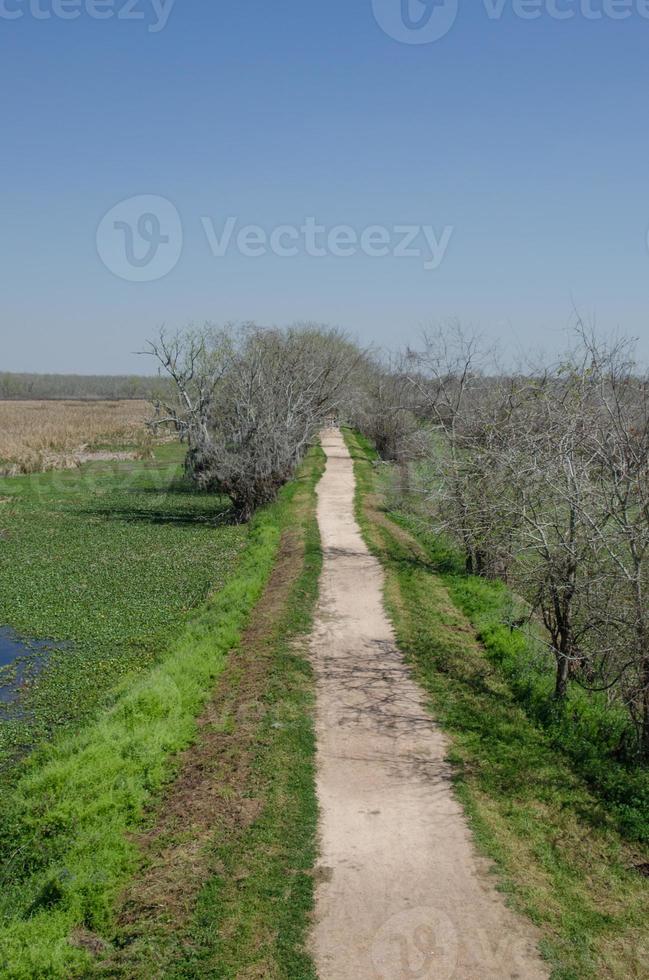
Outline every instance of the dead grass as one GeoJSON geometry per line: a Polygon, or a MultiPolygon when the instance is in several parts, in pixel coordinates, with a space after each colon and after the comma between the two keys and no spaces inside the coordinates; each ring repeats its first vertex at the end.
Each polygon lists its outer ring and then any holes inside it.
{"type": "Polygon", "coordinates": [[[78,401],[0,401],[0,473],[8,475],[74,467],[95,457],[95,451],[108,450],[130,451],[129,455],[143,456],[150,447],[152,440],[144,424],[151,411],[147,401],[138,400],[82,402],[78,401]]]}

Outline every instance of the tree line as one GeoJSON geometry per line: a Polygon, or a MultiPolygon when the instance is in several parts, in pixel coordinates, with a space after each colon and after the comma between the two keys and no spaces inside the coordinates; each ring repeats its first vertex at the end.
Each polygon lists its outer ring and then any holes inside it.
{"type": "MultiPolygon", "coordinates": [[[[540,625],[545,635],[545,646],[554,663],[554,702],[564,702],[572,684],[606,699],[607,703],[628,713],[636,738],[619,750],[649,759],[649,376],[631,340],[602,341],[579,325],[573,345],[552,364],[519,365],[515,371],[502,371],[494,354],[459,329],[440,330],[425,337],[420,350],[405,352],[398,369],[385,379],[401,409],[382,434],[388,454],[405,462],[409,484],[399,490],[417,499],[417,511],[462,553],[466,573],[506,582],[524,601],[525,618],[540,625]]],[[[375,423],[385,428],[385,413],[374,411],[375,423]]]]}
{"type": "Polygon", "coordinates": [[[61,374],[44,374],[0,372],[0,399],[7,400],[104,400],[149,399],[159,383],[155,377],[149,377],[132,375],[116,376],[61,374]]]}

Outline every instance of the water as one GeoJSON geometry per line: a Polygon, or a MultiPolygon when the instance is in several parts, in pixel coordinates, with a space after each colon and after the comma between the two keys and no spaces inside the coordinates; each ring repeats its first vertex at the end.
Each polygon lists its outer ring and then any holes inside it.
{"type": "Polygon", "coordinates": [[[9,703],[17,698],[21,687],[39,671],[44,664],[49,654],[55,650],[63,649],[65,644],[47,639],[38,639],[23,637],[10,626],[0,626],[0,703],[9,703]]]}

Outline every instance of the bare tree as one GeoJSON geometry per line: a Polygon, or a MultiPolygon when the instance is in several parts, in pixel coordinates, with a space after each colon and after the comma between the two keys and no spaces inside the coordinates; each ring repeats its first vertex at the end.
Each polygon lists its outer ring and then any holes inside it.
{"type": "Polygon", "coordinates": [[[241,519],[248,519],[256,507],[273,500],[281,486],[288,481],[325,419],[333,414],[361,355],[357,348],[340,332],[312,324],[300,324],[285,330],[263,328],[248,324],[239,329],[207,330],[157,340],[150,349],[175,383],[176,400],[154,423],[171,422],[189,442],[185,469],[198,486],[213,489],[228,495],[241,519]]]}
{"type": "MultiPolygon", "coordinates": [[[[435,529],[461,546],[467,572],[506,580],[523,600],[533,622],[544,627],[546,649],[555,662],[554,698],[560,703],[566,699],[571,683],[605,696],[609,703],[626,709],[637,731],[637,744],[643,758],[649,761],[649,376],[636,363],[634,345],[628,342],[600,343],[578,322],[574,346],[553,365],[526,364],[506,373],[477,339],[453,325],[427,334],[421,351],[408,352],[408,379],[416,395],[412,405],[424,451],[413,469],[415,475],[409,496],[410,506],[435,529]]],[[[387,390],[399,379],[380,379],[387,390]]]]}
{"type": "Polygon", "coordinates": [[[171,334],[161,329],[156,339],[148,342],[147,349],[141,353],[153,356],[159,363],[161,369],[173,382],[165,397],[161,395],[155,400],[155,417],[148,423],[152,428],[171,424],[192,445],[197,445],[207,440],[207,422],[218,387],[224,376],[234,350],[233,328],[228,327],[220,329],[207,324],[202,330],[191,329],[171,334]]]}
{"type": "Polygon", "coordinates": [[[588,442],[593,425],[593,390],[588,365],[583,362],[563,364],[557,372],[534,375],[522,385],[503,449],[503,460],[507,470],[509,489],[507,496],[517,528],[514,552],[516,587],[540,614],[550,639],[550,646],[556,662],[555,699],[565,699],[571,675],[588,673],[587,639],[600,621],[593,613],[598,604],[601,556],[591,529],[603,526],[606,520],[592,482],[592,456],[588,442]]]}
{"type": "Polygon", "coordinates": [[[512,391],[507,383],[496,376],[486,377],[485,367],[494,365],[493,352],[484,347],[479,338],[464,332],[457,324],[425,334],[423,351],[409,353],[411,384],[417,392],[427,438],[425,442],[423,480],[419,490],[438,529],[462,544],[467,572],[506,577],[510,559],[511,509],[507,507],[502,485],[505,474],[498,451],[512,411],[512,391]]]}
{"type": "Polygon", "coordinates": [[[382,358],[365,356],[358,372],[350,413],[351,420],[355,427],[371,440],[382,459],[389,461],[398,461],[403,467],[414,450],[413,443],[419,432],[413,386],[407,373],[403,358],[382,358]]]}
{"type": "Polygon", "coordinates": [[[607,555],[609,563],[609,579],[616,596],[615,628],[620,652],[618,665],[625,699],[638,730],[641,756],[649,761],[649,377],[637,366],[634,343],[627,341],[604,345],[582,330],[582,339],[590,357],[590,371],[598,393],[598,409],[595,428],[590,441],[594,458],[593,473],[607,519],[603,527],[591,522],[591,532],[607,555]]]}

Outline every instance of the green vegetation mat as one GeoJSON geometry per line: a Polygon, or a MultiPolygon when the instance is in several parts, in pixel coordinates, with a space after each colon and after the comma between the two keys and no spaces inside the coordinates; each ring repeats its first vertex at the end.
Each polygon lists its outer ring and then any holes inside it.
{"type": "Polygon", "coordinates": [[[494,860],[499,883],[513,905],[534,920],[540,931],[542,951],[550,963],[553,980],[575,980],[583,978],[643,978],[649,976],[649,888],[647,852],[621,835],[619,813],[593,792],[572,764],[570,754],[560,751],[546,729],[527,711],[510,683],[510,671],[479,642],[474,622],[489,612],[487,597],[476,587],[471,594],[471,620],[457,579],[450,592],[426,546],[392,519],[381,507],[380,480],[371,460],[375,457],[367,443],[347,431],[357,476],[357,511],[366,539],[386,568],[386,600],[401,647],[430,698],[431,710],[450,738],[449,757],[455,768],[455,790],[464,806],[478,846],[494,860]]]}
{"type": "MultiPolygon", "coordinates": [[[[120,663],[110,680],[127,675],[94,720],[36,750],[19,766],[12,790],[3,797],[1,814],[0,977],[28,978],[85,976],[92,962],[89,951],[69,943],[75,927],[102,935],[110,934],[117,897],[138,865],[137,849],[128,832],[138,828],[145,808],[173,775],[173,758],[195,738],[196,720],[269,577],[278,548],[282,528],[291,516],[291,488],[287,488],[278,503],[259,512],[248,528],[230,528],[213,522],[220,508],[217,500],[186,493],[181,485],[164,492],[173,459],[150,467],[133,466],[130,477],[123,468],[107,467],[107,483],[95,471],[90,485],[78,486],[78,473],[69,474],[69,486],[60,474],[25,480],[9,511],[15,552],[9,575],[21,560],[23,571],[37,561],[36,542],[41,539],[49,575],[23,591],[22,613],[13,617],[12,625],[74,639],[83,679],[66,697],[92,700],[92,684],[102,685],[105,664],[97,669],[90,652],[99,648],[109,664],[112,646],[120,663]],[[31,517],[42,522],[30,547],[20,551],[17,532],[30,533],[31,517]],[[226,583],[187,619],[186,611],[229,572],[226,583]],[[164,653],[155,650],[165,635],[168,641],[164,653]],[[60,585],[51,585],[61,567],[60,585]],[[195,539],[184,546],[184,534],[195,539]],[[46,608],[38,608],[41,592],[46,608]],[[169,602],[172,611],[159,612],[169,602]]],[[[65,714],[65,683],[78,683],[57,660],[38,682],[62,706],[64,720],[77,716],[77,707],[65,714]]],[[[40,732],[57,720],[48,708],[40,732]]],[[[3,492],[8,495],[16,484],[6,480],[3,492]]]]}
{"type": "MultiPolygon", "coordinates": [[[[52,652],[45,670],[30,672],[18,706],[0,705],[0,772],[19,753],[48,738],[61,726],[73,725],[90,716],[124,677],[149,669],[179,631],[188,611],[203,601],[210,590],[219,589],[232,574],[248,535],[245,526],[228,526],[225,500],[214,495],[190,493],[181,478],[179,445],[161,447],[154,461],[87,464],[79,469],[0,479],[0,625],[8,624],[26,636],[66,641],[65,649],[52,652]]],[[[11,679],[12,667],[0,671],[0,684],[11,679]]]]}

